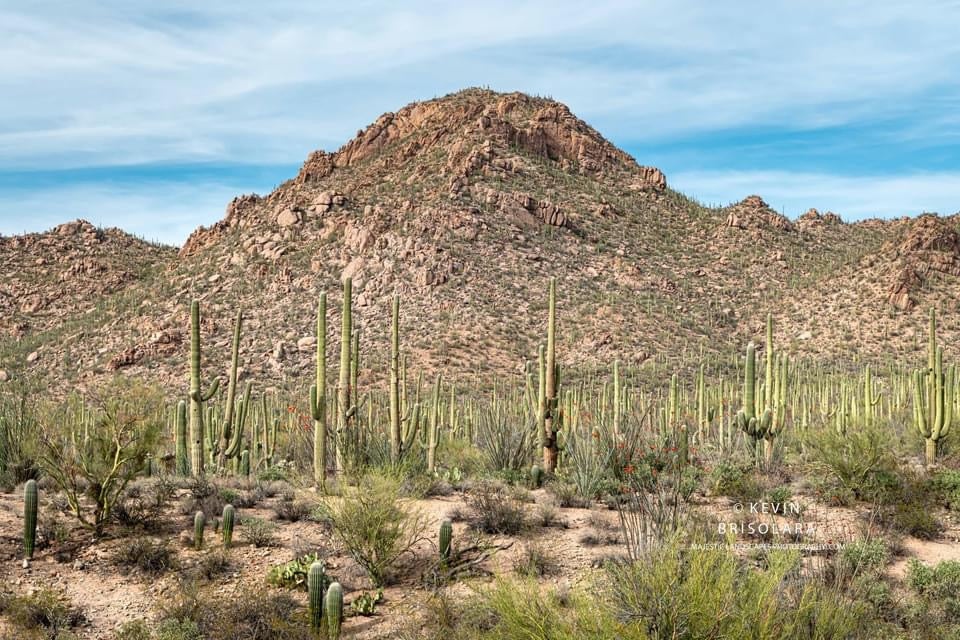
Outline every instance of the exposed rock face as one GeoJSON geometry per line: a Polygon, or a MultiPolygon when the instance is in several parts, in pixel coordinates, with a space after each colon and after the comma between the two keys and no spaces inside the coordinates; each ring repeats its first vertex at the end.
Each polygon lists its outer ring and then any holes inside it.
{"type": "Polygon", "coordinates": [[[725,224],[726,227],[735,229],[760,231],[765,230],[772,230],[789,232],[793,230],[793,226],[789,219],[773,210],[769,206],[759,195],[750,195],[740,202],[728,208],[728,212],[725,224]]]}
{"type": "Polygon", "coordinates": [[[889,282],[887,286],[888,302],[901,310],[907,310],[916,305],[914,294],[933,272],[955,276],[960,276],[960,237],[955,229],[940,217],[928,214],[920,217],[911,223],[908,232],[900,242],[884,251],[891,261],[886,270],[889,282]]]}
{"type": "Polygon", "coordinates": [[[797,228],[801,230],[814,230],[843,224],[841,218],[833,212],[828,212],[822,215],[816,208],[811,208],[797,219],[796,224],[797,228]]]}

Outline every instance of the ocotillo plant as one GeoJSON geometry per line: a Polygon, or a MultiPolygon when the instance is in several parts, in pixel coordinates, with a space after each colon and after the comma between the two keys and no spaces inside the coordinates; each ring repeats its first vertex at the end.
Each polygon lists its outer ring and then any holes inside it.
{"type": "Polygon", "coordinates": [[[317,314],[317,334],[315,384],[311,389],[310,404],[311,414],[314,424],[314,448],[313,452],[314,480],[315,485],[321,489],[325,489],[326,471],[326,325],[326,293],[322,292],[319,299],[317,314]]]}
{"type": "Polygon", "coordinates": [[[192,444],[191,459],[191,469],[193,474],[200,476],[204,474],[204,446],[205,442],[204,423],[204,403],[210,400],[218,390],[220,381],[217,377],[205,394],[201,388],[201,355],[200,332],[200,305],[198,300],[194,300],[191,305],[191,338],[190,361],[190,436],[192,444]]]}
{"type": "Polygon", "coordinates": [[[223,544],[224,548],[229,549],[232,543],[232,536],[235,518],[235,510],[232,504],[226,504],[223,510],[222,517],[222,530],[223,544]]]}
{"type": "Polygon", "coordinates": [[[325,612],[328,623],[328,635],[331,640],[336,640],[340,637],[343,613],[343,591],[339,582],[333,582],[328,588],[325,600],[325,612]]]}
{"type": "Polygon", "coordinates": [[[325,577],[323,564],[319,562],[313,562],[309,568],[308,575],[309,612],[311,628],[315,633],[320,632],[324,606],[324,585],[325,577]]]}
{"type": "Polygon", "coordinates": [[[188,451],[187,420],[187,406],[185,401],[181,400],[177,405],[175,420],[175,470],[178,476],[190,476],[190,459],[188,451]]]}
{"type": "Polygon", "coordinates": [[[23,566],[27,567],[33,556],[35,546],[37,523],[38,499],[38,488],[35,480],[31,479],[25,483],[24,492],[24,555],[23,566]]]}

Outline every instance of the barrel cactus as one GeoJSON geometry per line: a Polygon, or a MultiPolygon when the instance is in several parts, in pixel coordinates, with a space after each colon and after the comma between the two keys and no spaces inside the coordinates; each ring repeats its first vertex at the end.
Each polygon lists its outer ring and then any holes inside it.
{"type": "Polygon", "coordinates": [[[533,465],[531,469],[530,475],[531,481],[533,488],[540,488],[542,484],[543,474],[541,467],[537,465],[533,465]]]}
{"type": "Polygon", "coordinates": [[[24,567],[28,566],[29,560],[32,558],[35,546],[36,537],[38,502],[38,490],[36,481],[31,479],[26,482],[24,492],[24,567]]]}
{"type": "Polygon", "coordinates": [[[232,541],[232,535],[234,526],[235,512],[233,505],[228,504],[223,508],[222,519],[222,528],[223,544],[225,548],[230,548],[232,541]]]}
{"type": "Polygon", "coordinates": [[[334,582],[329,586],[325,600],[325,611],[328,623],[328,632],[331,639],[336,640],[340,638],[343,614],[343,590],[339,582],[334,582]]]}

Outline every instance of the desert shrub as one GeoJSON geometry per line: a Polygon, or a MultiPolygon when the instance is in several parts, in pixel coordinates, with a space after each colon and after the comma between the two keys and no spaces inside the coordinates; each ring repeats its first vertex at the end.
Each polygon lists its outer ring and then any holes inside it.
{"type": "Polygon", "coordinates": [[[131,483],[117,502],[114,508],[113,515],[117,523],[125,527],[136,528],[151,532],[160,528],[165,509],[177,491],[174,483],[168,479],[163,477],[144,481],[131,483]]]}
{"type": "Polygon", "coordinates": [[[491,481],[482,481],[475,485],[465,499],[467,505],[471,512],[471,525],[483,533],[514,535],[526,528],[527,520],[523,504],[516,499],[504,485],[491,481]]]}
{"type": "Polygon", "coordinates": [[[722,460],[711,470],[709,477],[713,494],[727,497],[740,502],[754,501],[765,492],[763,486],[757,478],[755,470],[752,465],[739,464],[731,461],[722,460]]]}
{"type": "Polygon", "coordinates": [[[201,556],[192,573],[198,579],[209,581],[213,580],[227,573],[231,570],[232,566],[230,555],[221,549],[215,549],[201,556]]]}
{"type": "Polygon", "coordinates": [[[204,640],[199,628],[193,621],[187,620],[165,619],[156,624],[143,621],[136,621],[123,625],[114,636],[115,640],[204,640]]]}
{"type": "Polygon", "coordinates": [[[939,503],[952,511],[960,511],[960,470],[952,469],[942,469],[934,473],[930,480],[930,488],[934,493],[939,503]]]}
{"type": "Polygon", "coordinates": [[[890,475],[895,475],[897,470],[896,461],[891,451],[890,442],[895,439],[888,431],[878,426],[865,426],[842,434],[835,429],[827,428],[806,433],[805,442],[812,470],[817,473],[829,474],[858,499],[871,499],[877,497],[877,488],[886,485],[890,475]]]}
{"type": "Polygon", "coordinates": [[[124,543],[115,553],[114,562],[123,569],[137,571],[143,574],[154,576],[161,575],[177,566],[176,555],[172,548],[165,542],[161,540],[154,540],[147,538],[136,538],[124,543]]]}
{"type": "Polygon", "coordinates": [[[557,478],[546,486],[547,492],[552,496],[557,505],[561,508],[589,508],[592,503],[591,499],[583,497],[575,485],[557,478]]]}
{"type": "Polygon", "coordinates": [[[429,525],[429,519],[401,496],[400,484],[396,481],[382,476],[366,476],[355,490],[338,499],[332,499],[325,504],[335,538],[368,574],[375,586],[381,586],[391,579],[397,562],[402,555],[410,553],[418,542],[426,539],[425,534],[429,525]]]}
{"type": "MultiPolygon", "coordinates": [[[[81,625],[86,621],[83,613],[66,600],[64,596],[49,590],[44,589],[28,595],[0,594],[0,613],[17,631],[42,632],[41,637],[52,639],[68,638],[70,629],[81,625]]],[[[19,635],[12,637],[23,637],[19,635]]]]}
{"type": "Polygon", "coordinates": [[[555,527],[566,528],[567,524],[560,516],[557,505],[551,502],[539,503],[534,513],[533,524],[544,528],[555,527]]]}
{"type": "Polygon", "coordinates": [[[960,594],[960,561],[943,561],[932,567],[923,563],[916,559],[911,559],[908,564],[907,577],[907,583],[912,590],[921,596],[933,598],[956,597],[960,594]]]}
{"type": "Polygon", "coordinates": [[[226,598],[218,593],[205,594],[194,585],[186,584],[172,604],[161,611],[158,627],[164,624],[175,624],[191,633],[195,627],[200,636],[182,636],[188,638],[200,637],[204,640],[311,640],[315,638],[306,619],[305,611],[296,599],[285,593],[279,593],[252,587],[226,598]]]}
{"type": "MultiPolygon", "coordinates": [[[[322,562],[318,554],[312,553],[299,556],[288,562],[272,567],[267,575],[269,584],[282,588],[306,591],[309,569],[314,562],[322,562]]],[[[329,576],[325,576],[328,584],[330,581],[329,576]]]]}
{"type": "Polygon", "coordinates": [[[518,574],[524,576],[538,578],[554,574],[559,571],[559,562],[556,556],[543,545],[536,543],[526,543],[523,547],[520,554],[513,562],[514,571],[518,574]]]}
{"type": "Polygon", "coordinates": [[[274,523],[269,522],[261,518],[251,517],[241,519],[240,523],[242,528],[242,533],[245,541],[257,548],[273,547],[276,543],[275,535],[277,527],[274,523]]]}
{"type": "Polygon", "coordinates": [[[943,527],[934,514],[935,499],[928,487],[928,483],[922,478],[913,474],[904,474],[897,490],[886,496],[886,502],[880,504],[878,510],[880,522],[900,533],[923,539],[934,539],[938,537],[943,527]]]}
{"type": "Polygon", "coordinates": [[[864,618],[862,607],[852,605],[839,591],[827,589],[816,582],[797,578],[800,556],[795,553],[773,552],[768,554],[761,569],[744,569],[734,554],[725,548],[691,548],[683,550],[679,542],[673,541],[654,548],[636,563],[609,563],[606,572],[609,596],[616,618],[625,623],[639,626],[653,638],[695,638],[714,637],[749,638],[757,640],[817,638],[843,640],[856,637],[864,618]]]}
{"type": "Polygon", "coordinates": [[[840,552],[840,562],[845,576],[851,576],[869,573],[874,574],[880,574],[890,559],[890,554],[886,544],[882,539],[875,538],[855,541],[845,544],[840,552]]]}
{"type": "Polygon", "coordinates": [[[307,519],[313,511],[315,505],[303,500],[291,499],[293,500],[280,500],[274,506],[273,510],[275,515],[278,520],[290,522],[296,522],[307,519]]]}
{"type": "Polygon", "coordinates": [[[147,456],[154,450],[163,426],[159,416],[160,397],[140,388],[132,387],[107,391],[106,399],[92,415],[69,415],[44,426],[41,460],[44,471],[65,495],[72,512],[82,524],[100,535],[129,483],[144,466],[147,456]]]}

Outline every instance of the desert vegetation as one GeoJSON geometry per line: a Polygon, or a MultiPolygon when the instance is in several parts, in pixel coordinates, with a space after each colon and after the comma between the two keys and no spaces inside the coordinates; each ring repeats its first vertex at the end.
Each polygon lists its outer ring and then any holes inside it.
{"type": "Polygon", "coordinates": [[[829,368],[788,355],[769,316],[761,340],[725,357],[691,357],[651,385],[650,376],[611,361],[606,376],[560,364],[565,338],[556,310],[565,300],[554,279],[544,291],[543,342],[521,374],[492,382],[422,375],[404,344],[403,299],[396,295],[389,318],[385,385],[364,383],[358,329],[352,322],[351,279],[344,279],[338,331],[328,336],[326,295],[317,300],[315,372],[299,392],[262,388],[244,372],[244,313],[235,311],[229,361],[204,360],[202,304],[194,300],[184,314],[191,334],[186,388],[171,391],[121,376],[95,394],[52,396],[17,380],[7,384],[0,402],[0,495],[4,584],[0,588],[0,628],[7,637],[139,640],[379,637],[420,638],[954,638],[960,634],[956,509],[960,509],[960,465],[952,444],[960,381],[937,339],[937,314],[930,310],[925,356],[921,361],[829,368]]]}

